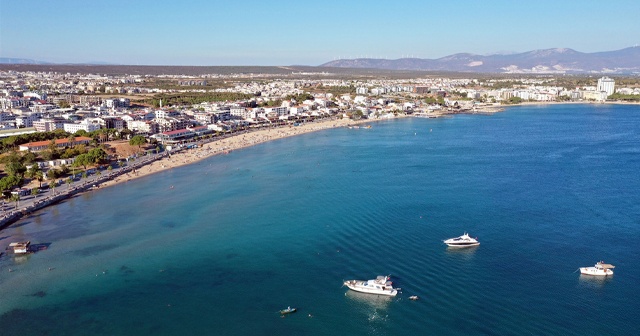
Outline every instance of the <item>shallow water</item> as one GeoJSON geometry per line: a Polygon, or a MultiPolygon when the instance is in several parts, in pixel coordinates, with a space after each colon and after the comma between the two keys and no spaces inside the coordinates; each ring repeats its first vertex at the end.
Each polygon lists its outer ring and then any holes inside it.
{"type": "Polygon", "coordinates": [[[640,314],[638,265],[640,229],[640,107],[601,105],[520,106],[492,116],[461,115],[444,119],[405,119],[373,123],[373,129],[334,129],[278,140],[76,197],[53,208],[49,208],[0,232],[0,246],[22,239],[51,244],[47,250],[18,259],[7,255],[0,258],[0,325],[4,331],[59,335],[169,335],[186,333],[268,335],[288,333],[316,335],[495,334],[576,335],[589,334],[630,335],[640,333],[635,318],[640,314]],[[366,279],[389,273],[403,292],[393,299],[350,292],[341,285],[343,279],[366,279]],[[575,270],[600,260],[616,265],[615,276],[605,279],[580,276],[575,270]],[[459,250],[447,248],[441,241],[467,231],[481,240],[480,247],[459,250]],[[297,306],[299,312],[281,319],[277,310],[297,306]],[[420,301],[408,300],[409,295],[419,295],[420,301]]]}

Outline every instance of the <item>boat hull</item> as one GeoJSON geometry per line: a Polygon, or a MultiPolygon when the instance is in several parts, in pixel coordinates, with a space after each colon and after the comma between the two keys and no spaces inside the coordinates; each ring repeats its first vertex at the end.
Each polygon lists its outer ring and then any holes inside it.
{"type": "Polygon", "coordinates": [[[280,314],[284,315],[289,314],[295,313],[297,310],[297,308],[290,308],[292,309],[288,309],[280,310],[280,314]]]}
{"type": "Polygon", "coordinates": [[[397,290],[392,288],[388,289],[381,289],[369,287],[363,285],[359,285],[357,280],[351,280],[344,283],[351,290],[363,293],[380,295],[393,296],[397,296],[397,290]]]}
{"type": "Polygon", "coordinates": [[[480,245],[480,243],[479,242],[473,243],[465,243],[461,244],[455,243],[447,243],[445,242],[446,245],[450,247],[471,247],[480,245]]]}
{"type": "Polygon", "coordinates": [[[608,276],[613,275],[613,271],[609,269],[600,269],[593,267],[582,267],[584,268],[580,268],[580,273],[584,275],[601,276],[608,276]]]}
{"type": "Polygon", "coordinates": [[[477,238],[473,238],[468,235],[469,234],[465,232],[462,236],[445,240],[443,242],[450,247],[466,247],[477,246],[480,244],[477,238]]]}

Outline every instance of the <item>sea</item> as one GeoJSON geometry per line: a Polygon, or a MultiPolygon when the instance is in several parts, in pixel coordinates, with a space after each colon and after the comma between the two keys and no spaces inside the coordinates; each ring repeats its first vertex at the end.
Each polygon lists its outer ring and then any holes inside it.
{"type": "Polygon", "coordinates": [[[370,129],[335,128],[264,143],[117,185],[82,194],[36,213],[0,231],[0,247],[14,241],[29,240],[43,249],[27,256],[0,256],[0,335],[562,335],[640,335],[640,105],[572,104],[518,106],[490,115],[456,115],[445,119],[404,118],[373,122],[370,129]],[[402,289],[395,298],[353,292],[342,285],[345,279],[373,279],[379,275],[390,275],[394,286],[402,289]],[[613,277],[581,276],[577,269],[602,261],[615,265],[613,277]],[[442,241],[467,232],[482,243],[475,248],[448,248],[442,241]],[[290,306],[299,310],[283,317],[278,312],[290,306]]]}

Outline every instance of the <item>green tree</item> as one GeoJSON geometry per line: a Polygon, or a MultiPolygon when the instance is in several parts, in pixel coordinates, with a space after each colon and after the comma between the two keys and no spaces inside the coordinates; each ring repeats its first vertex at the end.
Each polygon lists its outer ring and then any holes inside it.
{"type": "Polygon", "coordinates": [[[135,135],[129,140],[129,144],[133,146],[138,146],[138,148],[141,148],[142,145],[146,144],[146,140],[144,136],[140,135],[135,135]]]}
{"type": "Polygon", "coordinates": [[[73,148],[68,148],[63,151],[60,156],[62,159],[73,158],[80,154],[77,149],[73,148]]]}
{"type": "Polygon", "coordinates": [[[76,157],[73,163],[73,166],[76,167],[82,166],[85,170],[87,169],[87,165],[90,165],[94,163],[94,161],[92,157],[88,154],[81,154],[76,157]]]}
{"type": "Polygon", "coordinates": [[[41,152],[40,155],[43,160],[48,161],[57,159],[56,152],[54,152],[50,150],[45,150],[41,152]]]}
{"type": "Polygon", "coordinates": [[[511,104],[518,104],[522,102],[522,98],[518,97],[512,97],[508,99],[508,103],[511,104]]]}
{"type": "Polygon", "coordinates": [[[61,165],[59,170],[61,174],[61,175],[65,175],[69,173],[70,169],[65,165],[63,165],[65,164],[61,165]]]}
{"type": "Polygon", "coordinates": [[[21,162],[17,161],[13,162],[9,162],[9,163],[5,165],[5,171],[8,175],[13,176],[23,177],[27,169],[26,168],[21,162]]]}
{"type": "Polygon", "coordinates": [[[14,175],[9,175],[11,176],[7,176],[0,179],[0,191],[4,192],[20,186],[23,184],[23,179],[19,177],[14,175]]]}
{"type": "Polygon", "coordinates": [[[24,164],[31,164],[37,161],[37,156],[35,153],[28,151],[24,153],[21,158],[21,162],[24,164]]]}
{"type": "Polygon", "coordinates": [[[1,157],[0,159],[0,163],[7,164],[11,163],[12,162],[22,162],[22,159],[20,155],[18,155],[18,153],[12,150],[6,155],[1,157]]]}
{"type": "Polygon", "coordinates": [[[33,196],[37,196],[39,193],[39,188],[32,188],[31,191],[31,195],[33,196]]]}
{"type": "Polygon", "coordinates": [[[91,135],[85,130],[81,130],[83,129],[77,131],[73,134],[76,136],[81,137],[88,137],[91,135]]]}
{"type": "Polygon", "coordinates": [[[31,179],[34,179],[37,175],[40,171],[40,174],[42,171],[38,164],[34,164],[26,171],[25,176],[31,179]]]}
{"type": "Polygon", "coordinates": [[[54,181],[58,176],[56,169],[49,169],[46,174],[47,179],[54,181]]]}

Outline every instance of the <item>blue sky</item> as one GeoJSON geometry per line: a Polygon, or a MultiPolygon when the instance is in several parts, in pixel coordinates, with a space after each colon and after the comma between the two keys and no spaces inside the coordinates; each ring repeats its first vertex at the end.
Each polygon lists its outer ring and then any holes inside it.
{"type": "Polygon", "coordinates": [[[23,58],[60,63],[104,62],[117,64],[164,65],[317,65],[339,58],[373,57],[394,59],[409,56],[423,58],[437,58],[460,52],[483,54],[563,47],[585,52],[616,50],[640,44],[640,0],[601,1],[583,0],[492,1],[461,0],[333,1],[254,1],[236,0],[184,1],[110,0],[106,1],[48,0],[0,0],[0,57],[23,58]]]}

